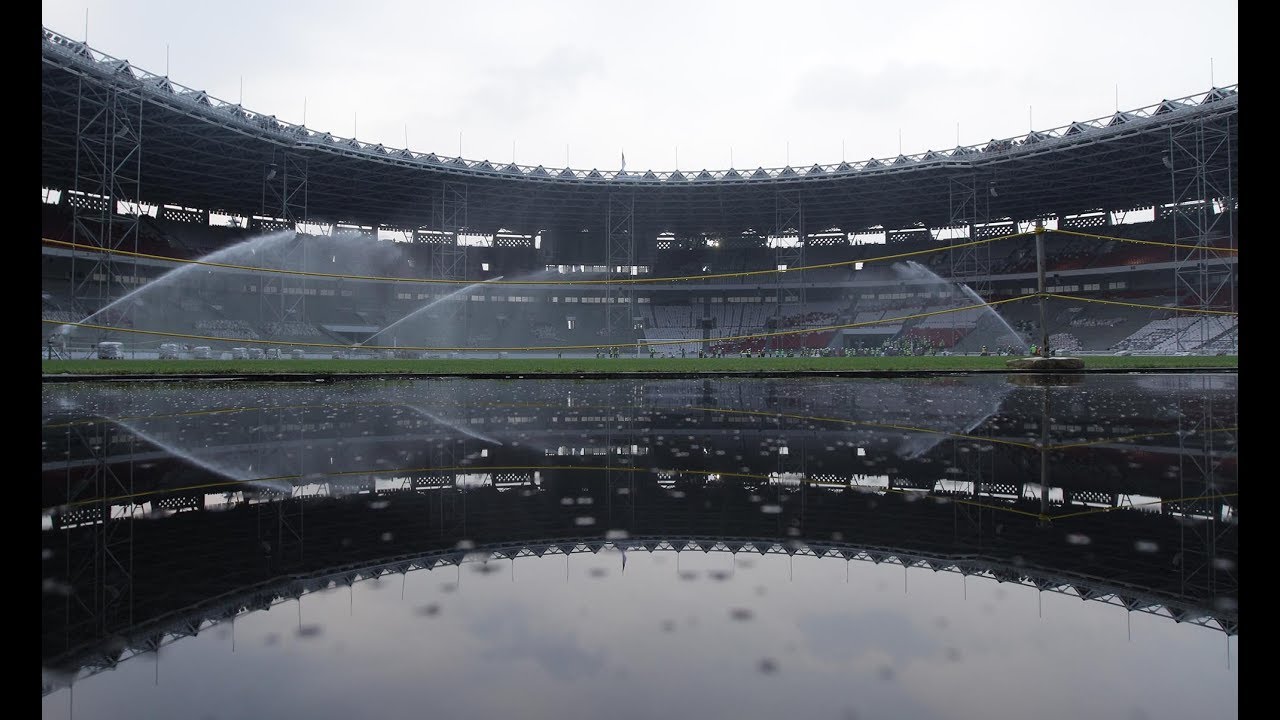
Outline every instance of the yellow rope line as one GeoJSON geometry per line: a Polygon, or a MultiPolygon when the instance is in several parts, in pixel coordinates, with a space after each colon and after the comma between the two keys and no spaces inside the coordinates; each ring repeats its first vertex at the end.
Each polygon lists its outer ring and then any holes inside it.
{"type": "Polygon", "coordinates": [[[1237,316],[1239,312],[1233,311],[1226,311],[1145,304],[1120,301],[1105,300],[1085,297],[1052,293],[1044,293],[1045,297],[1092,303],[1124,306],[1178,312],[1237,316]]]}
{"type": "Polygon", "coordinates": [[[1096,239],[1109,240],[1137,244],[1141,244],[1183,249],[1201,249],[1224,253],[1238,253],[1236,248],[1221,248],[1213,246],[1190,245],[1182,243],[1145,240],[1102,235],[1075,231],[1058,229],[1046,232],[1050,232],[1096,239]]]}
{"type": "MultiPolygon", "coordinates": [[[[653,412],[667,412],[683,409],[707,412],[774,417],[848,424],[865,427],[891,429],[942,435],[950,437],[987,441],[1031,449],[1037,449],[1035,444],[955,433],[927,428],[827,417],[696,406],[685,408],[663,407],[640,405],[583,405],[571,407],[541,403],[488,403],[477,407],[501,408],[554,409],[578,411],[585,410],[647,410],[653,412]]],[[[222,408],[178,413],[140,416],[102,417],[57,424],[44,425],[41,429],[61,429],[77,425],[110,422],[161,420],[208,415],[274,410],[351,408],[366,407],[414,407],[402,402],[373,402],[369,403],[352,403],[275,406],[260,406],[237,408],[222,408]]],[[[446,407],[461,408],[472,408],[468,405],[454,405],[446,407]]]]}
{"type": "Polygon", "coordinates": [[[1029,443],[970,435],[926,428],[835,418],[760,411],[740,410],[721,408],[692,406],[687,409],[711,413],[719,413],[773,417],[836,423],[851,425],[873,427],[943,435],[950,437],[997,443],[1031,449],[1037,449],[1036,445],[1029,443]]]}
{"type": "MultiPolygon", "coordinates": [[[[208,415],[277,410],[383,407],[413,407],[402,402],[384,402],[328,403],[317,404],[220,408],[179,413],[137,416],[124,416],[116,418],[103,417],[53,424],[43,425],[41,430],[66,428],[78,425],[90,425],[102,422],[161,420],[208,415]]],[[[705,412],[776,417],[848,424],[865,427],[893,429],[943,435],[949,437],[985,441],[1030,449],[1040,449],[1040,445],[990,437],[969,435],[934,429],[838,418],[722,408],[692,406],[685,409],[705,412]]],[[[508,408],[582,410],[647,410],[653,412],[669,411],[674,408],[640,405],[583,405],[571,407],[541,403],[483,403],[476,405],[451,405],[446,407],[459,408],[508,408]]],[[[1075,443],[1047,445],[1042,448],[1048,451],[1068,449],[1134,440],[1179,435],[1177,431],[1170,432],[1142,433],[1075,443]]],[[[1207,433],[1232,432],[1239,430],[1237,426],[1210,429],[1207,433]]]]}
{"type": "Polygon", "coordinates": [[[1172,499],[1164,499],[1148,502],[1128,505],[1103,508],[1095,508],[1089,510],[1046,517],[1046,519],[1057,520],[1109,512],[1165,503],[1183,502],[1191,500],[1203,499],[1207,500],[1214,499],[1222,499],[1238,496],[1238,492],[1188,497],[1172,499]]]}
{"type": "MultiPolygon", "coordinates": [[[[377,468],[309,474],[315,477],[337,477],[357,475],[385,475],[391,473],[459,472],[473,473],[484,472],[559,470],[575,471],[658,472],[664,471],[650,468],[592,466],[466,466],[406,468],[387,469],[377,468]]],[[[98,499],[83,500],[45,509],[68,508],[98,503],[134,499],[151,495],[265,482],[294,480],[301,479],[304,475],[282,475],[243,480],[228,480],[170,488],[150,490],[98,499]]],[[[767,480],[770,476],[757,474],[674,469],[666,472],[740,477],[767,480]]]]}
{"type": "Polygon", "coordinates": [[[336,279],[435,284],[474,285],[472,284],[525,286],[532,285],[626,285],[694,281],[799,272],[886,261],[949,250],[953,250],[1020,237],[1029,233],[1023,232],[959,244],[857,260],[852,260],[789,268],[785,270],[773,269],[672,277],[589,280],[531,280],[525,281],[410,278],[383,276],[351,275],[259,267],[179,258],[90,246],[42,237],[42,242],[86,251],[157,260],[181,264],[189,264],[256,272],[336,279]]]}
{"type": "MultiPolygon", "coordinates": [[[[460,466],[386,469],[382,468],[321,473],[315,477],[337,477],[359,475],[385,475],[391,473],[429,472],[433,473],[452,472],[556,471],[581,471],[633,473],[670,473],[676,475],[694,475],[730,477],[767,481],[773,479],[770,475],[750,473],[680,469],[661,470],[654,468],[591,466],[460,466]]],[[[1160,500],[1143,503],[1095,509],[1056,515],[1050,515],[963,498],[929,494],[928,497],[941,498],[951,502],[1045,520],[1054,521],[1152,505],[1202,499],[1222,499],[1239,496],[1237,492],[1212,495],[1160,500]]],[[[47,512],[96,504],[138,499],[147,496],[276,481],[299,480],[303,475],[284,475],[245,480],[228,480],[177,487],[151,490],[128,494],[78,501],[43,509],[47,512]]],[[[885,487],[881,491],[905,495],[919,492],[910,489],[885,487]]],[[[811,486],[817,486],[819,482],[805,477],[800,483],[811,486]]],[[[860,486],[850,483],[842,487],[859,492],[860,486]]]]}
{"type": "MultiPolygon", "coordinates": [[[[466,352],[549,351],[614,348],[618,349],[646,346],[676,345],[693,342],[702,342],[701,338],[668,340],[641,340],[600,344],[548,346],[466,347],[401,346],[367,345],[359,348],[367,350],[466,352]]],[[[1033,294],[983,303],[870,321],[714,338],[708,339],[709,342],[718,343],[792,335],[800,335],[878,325],[986,307],[1024,300],[1037,296],[1033,294]]],[[[233,338],[126,328],[86,323],[66,322],[42,319],[42,323],[107,331],[211,341],[235,344],[257,344],[336,349],[355,349],[354,345],[346,344],[305,342],[261,339],[233,338]]]]}
{"type": "Polygon", "coordinates": [[[179,413],[137,416],[108,417],[104,416],[62,423],[42,425],[42,429],[63,429],[79,425],[90,425],[104,422],[143,421],[256,411],[331,408],[374,407],[399,406],[403,403],[385,402],[368,403],[315,404],[283,406],[264,406],[220,408],[179,413]]]}
{"type": "MultiPolygon", "coordinates": [[[[1053,445],[1045,447],[1049,450],[1057,450],[1090,446],[1116,442],[1126,442],[1130,440],[1149,438],[1174,436],[1180,434],[1176,431],[1171,432],[1147,433],[1129,435],[1084,442],[1053,445]]],[[[1233,432],[1239,429],[1235,426],[1224,428],[1216,428],[1208,430],[1209,434],[1220,432],[1233,432]]]]}
{"type": "MultiPolygon", "coordinates": [[[[407,468],[392,469],[378,468],[366,470],[343,471],[317,474],[318,477],[336,477],[356,475],[384,475],[390,473],[437,472],[467,472],[540,471],[544,470],[567,471],[599,471],[634,473],[661,473],[730,477],[767,481],[772,479],[770,475],[734,472],[724,472],[680,469],[662,470],[653,468],[592,466],[453,466],[447,467],[407,468]]],[[[302,479],[303,475],[285,475],[246,480],[229,480],[171,488],[151,490],[105,498],[84,500],[44,509],[44,512],[123,500],[135,500],[146,496],[265,482],[302,479]]],[[[951,502],[1039,518],[1040,514],[1019,509],[960,498],[941,496],[931,497],[942,497],[951,502]]],[[[914,491],[897,488],[884,488],[883,492],[892,492],[905,495],[914,491]]],[[[807,485],[817,485],[817,481],[806,478],[800,482],[807,485]]],[[[858,492],[859,486],[850,484],[844,487],[858,492]]]]}

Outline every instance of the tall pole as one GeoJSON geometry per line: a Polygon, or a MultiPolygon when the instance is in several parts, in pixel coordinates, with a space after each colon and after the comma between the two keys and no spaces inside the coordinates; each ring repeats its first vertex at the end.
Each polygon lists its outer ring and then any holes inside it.
{"type": "Polygon", "coordinates": [[[1048,338],[1046,320],[1045,302],[1046,282],[1044,243],[1044,235],[1045,231],[1042,220],[1037,218],[1035,228],[1036,248],[1038,276],[1039,310],[1040,338],[1039,354],[1044,357],[1048,357],[1048,338]]]}
{"type": "Polygon", "coordinates": [[[1049,492],[1049,468],[1047,452],[1049,424],[1049,385],[1046,381],[1043,388],[1043,409],[1041,421],[1041,435],[1039,452],[1040,458],[1040,516],[1039,525],[1048,526],[1049,492]]]}

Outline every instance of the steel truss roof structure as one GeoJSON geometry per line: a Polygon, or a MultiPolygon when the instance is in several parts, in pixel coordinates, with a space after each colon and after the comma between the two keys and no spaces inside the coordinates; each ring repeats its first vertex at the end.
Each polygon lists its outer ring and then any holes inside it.
{"type": "Polygon", "coordinates": [[[42,682],[42,697],[65,686],[119,666],[122,662],[160,649],[243,615],[299,600],[306,595],[392,575],[472,564],[553,555],[598,554],[603,550],[631,552],[726,552],[831,558],[932,570],[991,580],[1092,601],[1220,631],[1231,637],[1240,633],[1236,614],[1120,582],[980,558],[924,554],[890,548],[870,549],[833,543],[781,542],[773,538],[679,537],[639,537],[616,541],[587,536],[575,538],[553,538],[535,542],[498,543],[464,551],[450,549],[380,562],[325,570],[233,591],[204,603],[169,613],[124,631],[109,645],[87,644],[57,659],[75,678],[58,682],[47,676],[42,682]]]}
{"type": "MultiPolygon", "coordinates": [[[[187,511],[133,525],[128,512],[105,523],[79,523],[80,510],[61,515],[54,525],[75,542],[77,560],[103,553],[102,544],[80,544],[114,525],[130,525],[129,540],[147,564],[132,563],[133,581],[126,599],[132,611],[101,617],[77,613],[75,619],[63,619],[59,600],[46,598],[48,618],[59,625],[46,629],[43,661],[49,666],[89,675],[233,617],[321,590],[387,574],[458,566],[464,563],[600,552],[603,548],[650,552],[740,552],[853,560],[977,576],[1063,594],[1238,634],[1238,610],[1200,592],[1202,587],[1179,587],[1150,556],[1134,549],[1132,532],[1169,547],[1199,543],[1185,537],[1176,518],[1142,513],[1114,513],[1074,519],[1051,533],[1082,532],[1095,539],[1090,553],[1082,553],[1065,543],[1047,543],[1034,518],[1003,515],[1004,529],[991,536],[993,522],[964,515],[959,527],[951,505],[795,487],[778,492],[808,493],[808,505],[786,503],[784,519],[800,513],[813,538],[781,537],[775,521],[746,500],[751,489],[688,483],[679,487],[708,505],[692,514],[684,500],[666,493],[654,478],[609,480],[601,467],[593,496],[614,494],[615,487],[628,487],[625,536],[585,535],[573,523],[581,508],[486,488],[469,491],[457,490],[452,473],[415,476],[411,487],[377,496],[394,500],[393,508],[371,512],[365,502],[345,502],[330,496],[295,496],[245,488],[246,505],[210,510],[202,508],[203,491],[177,491],[156,506],[187,511]],[[345,544],[339,538],[387,532],[395,543],[345,544]],[[252,551],[258,536],[278,545],[268,563],[252,551]],[[302,554],[302,524],[288,525],[305,513],[307,552],[302,554]],[[180,593],[172,590],[174,576],[182,577],[180,593]],[[101,634],[99,622],[111,623],[110,632],[101,634]],[[465,491],[470,506],[457,501],[465,491]]],[[[579,492],[576,480],[544,473],[543,488],[551,498],[579,492]]],[[[1218,547],[1225,557],[1237,558],[1235,524],[1218,547]]],[[[530,488],[530,473],[509,473],[515,487],[530,488]]],[[[1239,591],[1233,579],[1215,589],[1234,600],[1239,591]]],[[[57,689],[46,681],[42,693],[57,689]]]]}
{"type": "Polygon", "coordinates": [[[488,233],[502,227],[604,230],[611,196],[623,193],[632,198],[636,237],[649,238],[660,232],[737,234],[749,228],[774,228],[777,192],[800,190],[806,228],[945,227],[957,220],[952,198],[956,184],[992,190],[986,216],[1021,219],[1158,205],[1170,202],[1168,163],[1171,131],[1186,125],[1220,121],[1231,138],[1230,153],[1237,154],[1238,87],[1234,85],[1099,118],[976,145],[888,158],[791,168],[623,172],[501,164],[391,148],[316,131],[212,97],[44,28],[42,32],[42,184],[67,190],[76,186],[77,100],[85,86],[123,94],[141,103],[140,124],[146,139],[141,153],[141,201],[254,216],[268,212],[266,180],[281,163],[305,162],[306,207],[285,207],[285,214],[320,222],[345,222],[412,229],[438,226],[447,184],[465,183],[468,191],[467,228],[488,233]]]}

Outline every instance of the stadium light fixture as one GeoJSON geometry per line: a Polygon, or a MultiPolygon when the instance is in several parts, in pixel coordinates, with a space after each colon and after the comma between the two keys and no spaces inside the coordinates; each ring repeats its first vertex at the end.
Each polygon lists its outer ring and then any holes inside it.
{"type": "Polygon", "coordinates": [[[277,174],[277,166],[273,163],[268,165],[267,173],[265,179],[269,181],[275,178],[277,174]]]}
{"type": "Polygon", "coordinates": [[[995,182],[991,181],[989,184],[989,193],[991,197],[998,197],[998,193],[997,191],[995,182]]]}
{"type": "Polygon", "coordinates": [[[1173,169],[1173,165],[1168,155],[1167,154],[1162,156],[1162,162],[1165,167],[1171,170],[1173,169]]]}

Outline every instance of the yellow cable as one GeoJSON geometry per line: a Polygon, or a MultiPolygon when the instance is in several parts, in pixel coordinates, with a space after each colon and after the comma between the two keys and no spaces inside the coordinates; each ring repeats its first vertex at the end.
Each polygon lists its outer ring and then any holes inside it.
{"type": "MultiPolygon", "coordinates": [[[[678,475],[711,475],[768,481],[772,476],[763,474],[682,469],[661,470],[654,468],[595,466],[469,466],[460,466],[388,469],[384,468],[319,473],[313,477],[337,477],[357,475],[384,475],[389,473],[500,472],[525,471],[577,471],[647,473],[667,472],[678,475]]],[[[1202,499],[1222,499],[1239,496],[1236,492],[1213,495],[1160,500],[1127,506],[1108,507],[1057,515],[1050,515],[962,498],[929,494],[928,497],[942,498],[950,502],[1046,520],[1054,521],[1150,505],[1202,499]]],[[[110,503],[160,494],[168,494],[222,487],[250,485],[256,482],[288,481],[301,479],[303,475],[284,475],[245,480],[228,480],[177,487],[151,490],[102,498],[83,500],[43,509],[44,513],[103,503],[110,503]]],[[[914,491],[898,488],[884,488],[883,492],[892,492],[905,495],[914,491]]],[[[801,482],[807,485],[816,485],[817,481],[805,477],[801,482]]],[[[859,486],[848,484],[844,488],[856,492],[859,486]]]]}
{"type": "Polygon", "coordinates": [[[1015,238],[1029,233],[1015,234],[951,245],[946,247],[907,252],[859,260],[851,260],[791,268],[784,270],[774,269],[673,277],[590,280],[533,280],[523,281],[501,280],[464,280],[355,275],[269,268],[179,258],[83,245],[42,237],[42,242],[86,251],[158,260],[180,264],[190,264],[255,272],[338,279],[435,284],[456,284],[515,285],[519,286],[538,285],[626,285],[694,281],[798,272],[886,261],[949,250],[953,250],[1015,238]]]}
{"type": "MultiPolygon", "coordinates": [[[[383,401],[330,404],[238,407],[219,408],[178,413],[111,418],[103,417],[44,425],[41,430],[62,429],[78,425],[90,425],[102,422],[166,420],[198,416],[250,412],[307,409],[337,409],[380,407],[403,407],[405,403],[383,401]]],[[[705,412],[772,417],[847,424],[863,427],[891,429],[943,435],[948,437],[990,442],[1035,450],[1041,447],[1036,444],[984,436],[970,435],[928,428],[839,418],[723,408],[694,406],[686,409],[705,412]]],[[[453,405],[445,407],[468,408],[474,407],[575,410],[643,410],[653,412],[665,411],[671,408],[640,405],[584,405],[568,407],[543,403],[481,403],[477,405],[453,405]]],[[[1178,432],[1142,433],[1075,443],[1058,444],[1045,446],[1045,450],[1059,450],[1122,442],[1138,439],[1173,436],[1178,432]]],[[[1208,432],[1233,432],[1238,427],[1215,428],[1208,432]]]]}
{"type": "MultiPolygon", "coordinates": [[[[465,472],[469,473],[515,471],[580,471],[642,473],[668,472],[673,474],[702,475],[712,475],[768,481],[772,479],[770,475],[749,473],[679,469],[661,470],[654,468],[596,466],[498,466],[486,467],[470,465],[464,466],[386,469],[382,468],[321,473],[316,477],[336,477],[358,475],[384,475],[390,473],[439,472],[465,472]]],[[[124,500],[134,500],[146,496],[241,485],[250,485],[257,482],[287,481],[301,479],[303,475],[284,475],[245,480],[229,480],[178,487],[144,491],[105,498],[84,500],[44,509],[45,512],[124,500]]],[[[1038,513],[960,498],[946,497],[948,501],[1033,517],[1039,517],[1038,513]]],[[[884,491],[906,494],[912,491],[896,488],[885,488],[884,491]]],[[[813,486],[816,481],[806,478],[801,482],[813,486]]],[[[848,485],[848,489],[856,491],[858,486],[848,485]]]]}
{"type": "Polygon", "coordinates": [[[926,428],[836,418],[756,411],[694,406],[687,409],[704,412],[787,418],[791,419],[838,423],[850,425],[873,427],[943,435],[948,437],[981,441],[1008,445],[1031,449],[1037,449],[1034,444],[994,438],[970,435],[926,428]]]}
{"type": "MultiPolygon", "coordinates": [[[[694,342],[702,342],[700,338],[670,340],[641,340],[600,344],[551,346],[473,347],[387,346],[359,346],[365,350],[382,350],[456,352],[494,352],[551,351],[673,345],[694,342]]],[[[1025,295],[1007,299],[872,321],[715,338],[709,340],[717,343],[783,336],[815,333],[883,324],[998,305],[1030,298],[1035,295],[1025,295]]],[[[42,323],[107,331],[202,340],[239,344],[257,344],[336,349],[354,349],[354,345],[344,344],[219,337],[128,328],[42,319],[42,323]]]]}
{"type": "Polygon", "coordinates": [[[1121,301],[1115,301],[1052,293],[1045,293],[1045,297],[1099,304],[1117,305],[1177,312],[1211,314],[1236,316],[1239,312],[1233,311],[1226,311],[1144,304],[1121,301]]]}
{"type": "MultiPolygon", "coordinates": [[[[1146,433],[1129,435],[1084,442],[1052,445],[1045,448],[1048,450],[1058,450],[1091,446],[1116,442],[1126,442],[1130,440],[1178,435],[1178,431],[1173,432],[1153,433],[1146,433]]],[[[1236,431],[1238,427],[1233,427],[1210,429],[1208,433],[1223,432],[1231,432],[1236,431]]]]}
{"type": "Polygon", "coordinates": [[[1238,253],[1236,248],[1221,248],[1212,246],[1190,245],[1182,243],[1134,239],[1059,229],[1047,232],[1054,232],[1062,234],[1105,240],[1109,240],[1137,244],[1142,244],[1183,249],[1201,249],[1225,253],[1238,253]]]}
{"type": "Polygon", "coordinates": [[[1222,499],[1238,496],[1238,492],[1170,499],[1165,499],[1126,506],[1118,506],[1103,508],[1099,508],[1047,517],[1051,520],[1058,520],[1128,509],[1150,505],[1179,502],[1201,499],[1222,499]]]}

